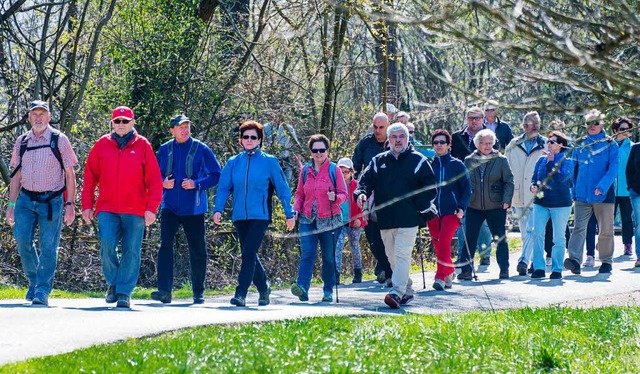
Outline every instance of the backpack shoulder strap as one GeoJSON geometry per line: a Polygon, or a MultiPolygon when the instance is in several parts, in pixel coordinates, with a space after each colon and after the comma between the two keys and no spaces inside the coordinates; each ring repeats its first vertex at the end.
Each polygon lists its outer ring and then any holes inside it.
{"type": "Polygon", "coordinates": [[[167,163],[165,171],[165,177],[170,175],[172,174],[173,162],[173,150],[174,140],[172,139],[168,144],[168,148],[167,163]]]}
{"type": "Polygon", "coordinates": [[[28,144],[28,133],[26,134],[20,135],[19,140],[20,144],[19,153],[19,159],[20,157],[18,164],[15,168],[10,174],[10,178],[13,178],[18,171],[21,167],[22,162],[22,158],[26,151],[27,151],[28,144]]]}
{"type": "Polygon", "coordinates": [[[311,162],[307,162],[303,167],[302,172],[302,179],[303,183],[306,183],[307,175],[309,166],[310,168],[311,166],[311,162]]]}
{"type": "Polygon", "coordinates": [[[337,191],[336,178],[336,169],[337,167],[335,163],[331,162],[329,166],[329,172],[331,180],[334,186],[334,191],[337,191]]]}
{"type": "Polygon", "coordinates": [[[56,130],[53,130],[51,135],[50,142],[50,147],[54,155],[60,164],[62,170],[64,170],[64,166],[61,153],[59,147],[59,141],[60,131],[56,130]]]}
{"type": "Polygon", "coordinates": [[[186,160],[186,177],[190,179],[193,179],[193,162],[199,146],[200,142],[197,140],[192,138],[192,143],[189,150],[186,160]]]}

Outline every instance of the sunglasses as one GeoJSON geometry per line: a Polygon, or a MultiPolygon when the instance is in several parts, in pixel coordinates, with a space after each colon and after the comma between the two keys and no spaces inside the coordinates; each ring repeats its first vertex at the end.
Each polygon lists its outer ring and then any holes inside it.
{"type": "Polygon", "coordinates": [[[618,131],[627,131],[631,128],[627,127],[622,127],[618,128],[618,131]]]}
{"type": "Polygon", "coordinates": [[[432,145],[442,145],[449,144],[448,141],[442,140],[434,140],[436,141],[432,141],[432,145]]]}
{"type": "Polygon", "coordinates": [[[244,135],[243,134],[242,139],[249,140],[247,139],[256,140],[258,139],[258,136],[252,135],[244,135]]]}
{"type": "Polygon", "coordinates": [[[311,152],[315,154],[318,153],[325,153],[327,149],[323,148],[319,149],[311,149],[311,152]]]}
{"type": "Polygon", "coordinates": [[[555,140],[549,139],[548,141],[547,139],[547,144],[559,144],[559,142],[555,140]]]}
{"type": "Polygon", "coordinates": [[[128,124],[132,121],[131,120],[123,119],[117,119],[113,120],[113,123],[116,124],[128,124]]]}
{"type": "Polygon", "coordinates": [[[597,121],[589,121],[591,122],[587,122],[587,126],[597,126],[601,125],[601,122],[597,121]]]}
{"type": "Polygon", "coordinates": [[[416,132],[414,131],[409,131],[410,134],[414,134],[416,132]]]}

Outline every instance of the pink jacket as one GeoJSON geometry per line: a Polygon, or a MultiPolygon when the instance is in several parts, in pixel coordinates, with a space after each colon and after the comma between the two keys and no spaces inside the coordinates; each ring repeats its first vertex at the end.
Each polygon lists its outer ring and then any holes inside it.
{"type": "Polygon", "coordinates": [[[298,184],[295,196],[294,210],[305,216],[310,217],[313,207],[314,201],[317,201],[318,218],[326,218],[331,216],[332,212],[334,216],[341,214],[340,204],[347,200],[347,191],[344,179],[340,174],[340,169],[336,167],[336,199],[331,206],[326,192],[334,190],[334,185],[329,174],[329,169],[330,161],[328,160],[321,166],[317,175],[312,167],[307,171],[306,182],[303,181],[304,166],[300,173],[298,184]]]}

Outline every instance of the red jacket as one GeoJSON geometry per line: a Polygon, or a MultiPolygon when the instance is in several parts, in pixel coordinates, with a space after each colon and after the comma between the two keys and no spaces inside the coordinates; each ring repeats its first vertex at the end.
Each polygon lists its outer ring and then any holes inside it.
{"type": "Polygon", "coordinates": [[[82,210],[91,209],[95,206],[95,214],[104,211],[119,214],[130,214],[140,216],[144,216],[145,211],[156,212],[162,198],[162,178],[154,152],[148,140],[137,134],[134,129],[134,138],[120,150],[116,141],[112,139],[112,134],[108,134],[101,137],[92,148],[86,161],[83,187],[81,196],[82,204],[82,210]],[[95,193],[96,187],[100,187],[97,202],[95,202],[95,193]]]}
{"type": "Polygon", "coordinates": [[[348,193],[349,200],[349,227],[353,228],[355,220],[360,222],[360,228],[364,228],[368,223],[368,221],[363,219],[362,215],[363,211],[358,205],[354,197],[354,192],[356,189],[358,184],[356,180],[352,179],[349,185],[349,195],[348,193]]]}
{"type": "Polygon", "coordinates": [[[326,218],[331,216],[331,212],[335,215],[340,215],[341,211],[340,204],[347,200],[347,194],[345,181],[340,174],[340,169],[336,167],[336,199],[330,207],[329,200],[327,194],[329,190],[334,191],[334,185],[329,174],[329,169],[330,161],[328,160],[321,166],[317,175],[311,166],[308,171],[306,177],[306,184],[303,180],[304,167],[300,172],[298,184],[295,196],[294,210],[310,218],[314,201],[317,201],[318,218],[326,218]]]}

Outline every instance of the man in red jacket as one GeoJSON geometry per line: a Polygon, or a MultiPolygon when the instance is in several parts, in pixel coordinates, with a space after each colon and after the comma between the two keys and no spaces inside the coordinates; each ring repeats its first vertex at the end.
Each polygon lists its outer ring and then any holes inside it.
{"type": "Polygon", "coordinates": [[[117,307],[130,308],[130,296],[137,282],[140,268],[141,247],[145,226],[151,225],[156,219],[156,212],[162,198],[162,178],[154,152],[148,140],[137,133],[133,127],[135,123],[134,114],[130,108],[123,106],[114,109],[111,122],[114,132],[101,137],[92,148],[86,161],[82,197],[82,217],[88,224],[97,216],[99,233],[102,268],[108,287],[106,303],[117,303],[117,307]],[[121,241],[121,255],[118,257],[117,246],[121,241]],[[99,187],[97,202],[95,200],[95,187],[99,187]]]}

